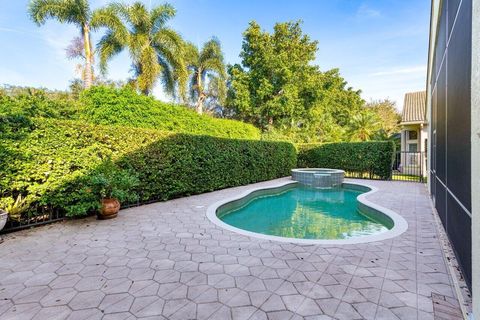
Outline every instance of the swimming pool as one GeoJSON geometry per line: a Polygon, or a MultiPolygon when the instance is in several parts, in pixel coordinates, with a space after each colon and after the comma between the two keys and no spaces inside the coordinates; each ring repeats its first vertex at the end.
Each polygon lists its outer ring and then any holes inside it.
{"type": "Polygon", "coordinates": [[[207,216],[215,223],[227,229],[243,234],[265,239],[304,243],[355,243],[379,240],[391,237],[406,230],[406,222],[393,212],[385,213],[388,209],[381,210],[378,206],[369,203],[366,199],[360,200],[366,193],[371,192],[373,188],[356,184],[343,183],[340,188],[326,189],[319,189],[306,186],[294,182],[290,182],[279,186],[254,190],[233,199],[221,201],[208,209],[207,216]]]}

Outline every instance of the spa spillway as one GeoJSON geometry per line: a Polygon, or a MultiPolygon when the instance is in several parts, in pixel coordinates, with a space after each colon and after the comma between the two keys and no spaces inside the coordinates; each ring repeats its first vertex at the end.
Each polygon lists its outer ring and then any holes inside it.
{"type": "Polygon", "coordinates": [[[345,173],[343,170],[320,168],[302,168],[298,169],[291,169],[292,179],[304,185],[317,188],[329,188],[340,187],[344,180],[345,173]]]}

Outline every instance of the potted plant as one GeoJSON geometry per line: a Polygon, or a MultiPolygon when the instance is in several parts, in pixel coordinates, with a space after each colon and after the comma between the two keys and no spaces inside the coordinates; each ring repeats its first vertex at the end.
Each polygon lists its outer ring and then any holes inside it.
{"type": "Polygon", "coordinates": [[[138,177],[129,171],[121,169],[117,166],[109,159],[101,165],[89,179],[92,190],[100,199],[100,209],[97,215],[99,219],[108,219],[115,218],[120,208],[121,201],[134,201],[138,199],[137,195],[132,189],[138,185],[138,177]]]}
{"type": "Polygon", "coordinates": [[[20,221],[21,219],[22,213],[28,209],[29,205],[26,199],[19,194],[15,201],[12,197],[0,199],[0,231],[3,229],[8,219],[16,221],[20,221]]]}

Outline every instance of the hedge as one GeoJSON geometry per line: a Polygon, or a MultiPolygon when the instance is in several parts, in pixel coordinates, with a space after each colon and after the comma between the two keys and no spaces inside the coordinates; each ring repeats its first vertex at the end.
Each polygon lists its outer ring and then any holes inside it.
{"type": "Polygon", "coordinates": [[[118,89],[107,87],[94,87],[81,94],[80,100],[83,106],[80,118],[94,124],[124,126],[138,127],[194,134],[202,134],[220,137],[246,139],[260,139],[260,133],[259,129],[250,124],[234,120],[221,119],[206,115],[199,115],[193,110],[184,106],[165,103],[146,96],[140,95],[128,88],[118,89]]]}
{"type": "Polygon", "coordinates": [[[392,166],[395,149],[394,143],[390,141],[370,141],[368,142],[349,142],[320,144],[312,144],[298,145],[298,167],[320,167],[341,169],[347,171],[348,175],[369,178],[391,179],[392,166]]]}
{"type": "Polygon", "coordinates": [[[0,115],[14,115],[34,118],[38,117],[65,120],[80,120],[94,124],[136,127],[193,134],[199,134],[230,138],[247,139],[260,139],[260,133],[259,129],[250,124],[234,120],[215,118],[209,115],[198,115],[193,109],[180,105],[164,103],[153,98],[138,94],[127,87],[119,89],[108,87],[93,87],[90,89],[82,92],[80,99],[76,99],[73,95],[65,92],[54,92],[42,89],[25,88],[12,92],[0,89],[0,115]]]}
{"type": "Polygon", "coordinates": [[[26,196],[33,207],[38,206],[45,208],[66,211],[68,215],[81,215],[87,212],[79,212],[78,204],[86,199],[82,193],[86,179],[101,163],[110,158],[122,168],[134,171],[138,176],[140,183],[134,191],[138,193],[141,201],[162,200],[267,180],[289,175],[290,169],[296,165],[296,152],[294,146],[288,143],[230,139],[198,135],[180,134],[149,129],[93,125],[71,120],[35,119],[0,116],[0,198],[15,197],[19,194],[26,196]]]}

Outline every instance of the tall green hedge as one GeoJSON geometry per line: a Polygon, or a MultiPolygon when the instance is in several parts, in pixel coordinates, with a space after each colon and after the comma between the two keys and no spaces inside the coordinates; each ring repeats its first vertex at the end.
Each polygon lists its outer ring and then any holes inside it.
{"type": "Polygon", "coordinates": [[[135,127],[192,134],[210,135],[219,137],[260,140],[260,133],[259,129],[250,124],[232,120],[215,118],[209,115],[199,115],[193,110],[184,106],[161,102],[153,98],[138,94],[129,88],[95,87],[82,92],[80,99],[65,92],[54,92],[42,89],[24,88],[13,92],[4,90],[0,86],[0,115],[14,115],[34,118],[39,117],[66,120],[80,120],[93,124],[135,127]]]}
{"type": "Polygon", "coordinates": [[[393,142],[389,141],[372,141],[368,142],[352,142],[320,144],[312,144],[298,145],[298,167],[319,167],[341,169],[360,177],[371,178],[377,177],[381,179],[390,179],[394,153],[395,149],[393,142]]]}
{"type": "Polygon", "coordinates": [[[260,133],[259,129],[250,124],[234,120],[221,119],[206,115],[199,115],[193,110],[183,106],[165,103],[146,96],[140,95],[128,88],[118,89],[106,87],[94,87],[81,93],[81,101],[83,108],[80,116],[83,120],[95,124],[125,126],[157,129],[185,133],[210,135],[220,137],[244,139],[260,139],[260,133]]]}
{"type": "Polygon", "coordinates": [[[135,190],[141,197],[140,201],[155,200],[162,200],[286,176],[296,164],[296,151],[292,144],[280,142],[269,142],[254,140],[239,140],[197,135],[180,134],[155,130],[126,127],[100,126],[69,120],[41,119],[4,116],[0,116],[0,198],[15,197],[19,194],[26,196],[33,206],[39,205],[52,209],[67,210],[69,215],[79,215],[87,213],[78,211],[78,203],[86,199],[82,194],[88,177],[101,163],[110,158],[122,168],[131,169],[139,176],[140,184],[135,190]]]}

